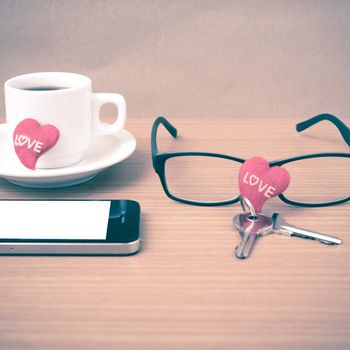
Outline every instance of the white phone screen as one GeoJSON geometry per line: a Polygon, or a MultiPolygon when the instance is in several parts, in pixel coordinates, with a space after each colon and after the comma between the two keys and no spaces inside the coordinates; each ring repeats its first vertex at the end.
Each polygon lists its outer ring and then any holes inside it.
{"type": "Polygon", "coordinates": [[[15,200],[11,201],[0,201],[0,239],[83,239],[93,239],[106,240],[108,221],[111,201],[19,201],[15,200]]]}

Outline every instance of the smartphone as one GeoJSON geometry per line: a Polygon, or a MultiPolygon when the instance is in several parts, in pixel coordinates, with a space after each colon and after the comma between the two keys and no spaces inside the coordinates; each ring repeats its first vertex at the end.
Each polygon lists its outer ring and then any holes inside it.
{"type": "Polygon", "coordinates": [[[141,210],[138,202],[130,200],[0,200],[0,255],[129,255],[137,253],[141,247],[141,210]]]}

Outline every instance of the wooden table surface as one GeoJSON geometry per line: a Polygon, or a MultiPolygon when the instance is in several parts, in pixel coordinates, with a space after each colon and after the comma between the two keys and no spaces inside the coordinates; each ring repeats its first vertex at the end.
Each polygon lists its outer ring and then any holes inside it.
{"type": "MultiPolygon", "coordinates": [[[[292,207],[275,198],[265,206],[267,210],[276,210],[284,214],[293,224],[341,237],[345,243],[339,246],[328,246],[312,241],[275,235],[260,238],[249,260],[237,260],[232,251],[239,241],[239,235],[232,227],[232,217],[240,211],[239,205],[210,208],[192,206],[174,202],[166,197],[152,168],[150,152],[150,132],[153,119],[128,119],[127,128],[136,138],[138,143],[135,153],[125,161],[108,169],[89,182],[69,188],[36,190],[21,188],[0,179],[0,198],[81,198],[136,199],[142,206],[143,248],[139,254],[127,257],[0,257],[0,349],[278,349],[350,349],[350,204],[326,208],[309,209],[292,207]]],[[[159,131],[159,151],[205,151],[231,154],[246,158],[258,154],[270,160],[306,153],[335,151],[348,152],[348,148],[340,138],[335,128],[326,123],[321,123],[300,135],[294,129],[297,119],[172,119],[168,119],[179,129],[180,137],[174,142],[163,130],[159,131]]]]}

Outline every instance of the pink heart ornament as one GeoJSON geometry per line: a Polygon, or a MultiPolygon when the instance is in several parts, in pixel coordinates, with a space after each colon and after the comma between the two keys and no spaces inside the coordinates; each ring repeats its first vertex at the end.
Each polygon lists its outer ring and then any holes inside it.
{"type": "Polygon", "coordinates": [[[256,212],[261,213],[265,201],[276,196],[277,196],[286,190],[290,182],[290,176],[287,170],[279,166],[270,167],[268,163],[264,158],[258,157],[254,157],[245,161],[241,167],[239,173],[239,188],[241,195],[247,198],[252,204],[256,212]]]}
{"type": "Polygon", "coordinates": [[[15,151],[19,159],[23,165],[32,170],[35,170],[37,161],[40,157],[54,147],[58,140],[60,135],[59,131],[55,126],[48,124],[42,126],[39,122],[32,118],[28,118],[21,121],[16,127],[13,134],[13,139],[15,151]]]}

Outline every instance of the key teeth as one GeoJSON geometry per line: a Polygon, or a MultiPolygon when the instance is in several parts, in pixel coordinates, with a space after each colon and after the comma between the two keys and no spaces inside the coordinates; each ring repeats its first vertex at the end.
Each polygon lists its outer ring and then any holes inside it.
{"type": "Polygon", "coordinates": [[[342,240],[340,239],[338,239],[338,242],[332,242],[324,240],[319,240],[320,243],[327,245],[333,245],[331,246],[335,245],[339,245],[342,244],[342,240]]]}

